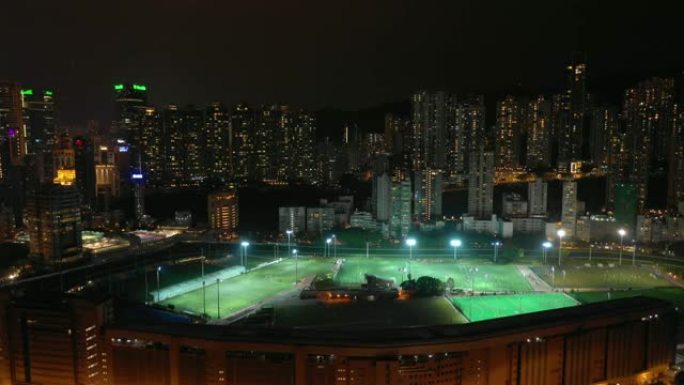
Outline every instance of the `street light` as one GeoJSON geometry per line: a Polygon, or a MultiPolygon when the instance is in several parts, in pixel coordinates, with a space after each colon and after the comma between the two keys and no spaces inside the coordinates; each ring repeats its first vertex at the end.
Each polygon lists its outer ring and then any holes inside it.
{"type": "Polygon", "coordinates": [[[295,285],[298,281],[298,250],[296,249],[295,248],[292,252],[294,256],[295,260],[295,285]]]}
{"type": "Polygon", "coordinates": [[[546,241],[542,243],[543,251],[543,263],[546,264],[547,258],[546,259],[547,250],[551,248],[552,247],[552,243],[548,241],[546,241]]]}
{"type": "Polygon", "coordinates": [[[408,238],[406,241],[406,245],[409,247],[410,255],[409,253],[408,270],[408,274],[410,277],[411,273],[411,267],[412,253],[413,247],[417,244],[416,239],[412,238],[408,238]]]}
{"type": "Polygon", "coordinates": [[[294,232],[290,229],[289,228],[286,232],[288,240],[288,253],[291,254],[291,236],[293,233],[294,232]]]}
{"type": "Polygon", "coordinates": [[[160,301],[160,276],[161,266],[158,266],[156,270],[157,288],[157,301],[155,302],[159,303],[160,301]]]}
{"type": "Polygon", "coordinates": [[[497,261],[498,251],[498,248],[503,244],[499,241],[495,241],[493,242],[494,250],[494,263],[498,262],[497,261]]]}
{"type": "Polygon", "coordinates": [[[618,235],[620,236],[620,240],[619,259],[619,263],[621,266],[622,262],[623,246],[623,241],[624,237],[626,234],[626,230],[622,228],[621,227],[618,231],[618,235]]]}
{"type": "Polygon", "coordinates": [[[326,249],[326,253],[324,253],[324,256],[330,256],[330,245],[332,241],[332,239],[331,238],[327,238],[325,242],[327,243],[325,245],[326,249]]]}
{"type": "Polygon", "coordinates": [[[331,238],[332,238],[333,243],[333,247],[334,257],[337,258],[337,245],[336,236],[334,233],[331,238]]]}
{"type": "Polygon", "coordinates": [[[457,250],[462,244],[461,240],[457,239],[452,239],[450,242],[450,246],[453,247],[454,251],[453,252],[453,257],[455,261],[457,258],[457,250]]]}
{"type": "Polygon", "coordinates": [[[561,259],[562,245],[562,238],[566,235],[566,231],[563,229],[559,229],[557,232],[557,234],[559,239],[558,258],[558,264],[560,267],[561,263],[561,259]]]}
{"type": "Polygon", "coordinates": [[[632,258],[633,266],[635,265],[635,261],[637,246],[636,240],[633,240],[634,247],[633,249],[632,258]]]}
{"type": "Polygon", "coordinates": [[[242,250],[242,264],[245,269],[246,269],[247,248],[250,244],[250,243],[246,241],[242,241],[244,242],[241,242],[242,250]]]}
{"type": "Polygon", "coordinates": [[[217,319],[220,319],[220,279],[218,278],[216,278],[217,294],[217,319]]]}

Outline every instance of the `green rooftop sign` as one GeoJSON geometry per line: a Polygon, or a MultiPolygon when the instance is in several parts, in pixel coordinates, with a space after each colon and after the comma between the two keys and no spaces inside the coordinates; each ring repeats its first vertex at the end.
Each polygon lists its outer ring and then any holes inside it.
{"type": "Polygon", "coordinates": [[[146,91],[146,87],[145,85],[133,84],[133,89],[139,91],[146,91]]]}
{"type": "Polygon", "coordinates": [[[45,96],[53,96],[53,91],[47,90],[45,90],[44,93],[45,96]]]}
{"type": "Polygon", "coordinates": [[[24,95],[33,95],[33,90],[31,89],[24,89],[26,90],[21,90],[21,94],[24,95]]]}
{"type": "Polygon", "coordinates": [[[114,89],[118,91],[119,90],[123,90],[124,86],[123,84],[115,84],[114,87],[114,89]]]}

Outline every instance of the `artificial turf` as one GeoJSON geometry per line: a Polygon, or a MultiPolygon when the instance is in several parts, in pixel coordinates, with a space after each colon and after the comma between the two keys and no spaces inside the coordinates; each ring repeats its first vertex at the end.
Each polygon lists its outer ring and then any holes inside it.
{"type": "MultiPolygon", "coordinates": [[[[218,303],[217,301],[217,284],[214,282],[206,285],[206,313],[211,318],[217,318],[219,307],[221,318],[226,317],[236,312],[293,289],[295,280],[295,261],[291,258],[275,264],[251,271],[247,273],[221,282],[218,287],[220,294],[218,303]]],[[[162,301],[162,305],[173,305],[177,310],[200,314],[204,312],[203,290],[199,289],[162,301]]],[[[314,258],[299,258],[297,265],[299,279],[331,271],[333,267],[333,261],[314,258]]]]}
{"type": "MultiPolygon", "coordinates": [[[[455,288],[479,291],[530,291],[531,287],[527,280],[521,275],[515,265],[497,265],[484,263],[476,265],[447,258],[443,259],[426,259],[412,260],[410,264],[410,271],[414,279],[423,276],[430,276],[445,281],[449,278],[453,279],[455,288]]],[[[372,258],[368,259],[360,257],[346,259],[336,277],[336,281],[343,285],[358,285],[364,282],[364,274],[371,274],[380,278],[392,280],[398,285],[407,278],[407,274],[409,270],[409,264],[407,258],[372,258]]]]}
{"type": "Polygon", "coordinates": [[[551,286],[561,288],[594,289],[643,289],[666,286],[671,286],[667,281],[657,276],[655,270],[649,266],[643,266],[622,265],[595,262],[588,265],[576,263],[567,264],[561,267],[555,266],[553,272],[550,266],[538,266],[531,268],[551,286]]]}
{"type": "Polygon", "coordinates": [[[466,296],[452,297],[451,300],[455,307],[462,313],[472,322],[517,315],[572,306],[577,305],[577,301],[567,295],[560,293],[540,293],[538,294],[487,295],[479,296],[466,296]]]}

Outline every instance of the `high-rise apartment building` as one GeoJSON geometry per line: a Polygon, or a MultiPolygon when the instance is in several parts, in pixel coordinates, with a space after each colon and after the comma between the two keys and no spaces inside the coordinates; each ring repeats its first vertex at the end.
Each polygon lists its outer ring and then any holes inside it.
{"type": "Polygon", "coordinates": [[[551,101],[540,94],[537,98],[530,101],[527,107],[526,134],[526,159],[525,163],[528,168],[533,169],[539,167],[548,167],[551,163],[551,141],[552,137],[551,118],[551,101]]]}
{"type": "Polygon", "coordinates": [[[209,223],[211,228],[218,231],[223,235],[230,235],[235,232],[239,224],[239,211],[237,190],[231,188],[219,191],[209,194],[208,199],[208,211],[209,223]]]}
{"type": "Polygon", "coordinates": [[[548,189],[548,183],[544,182],[542,178],[536,178],[534,182],[528,183],[528,191],[529,213],[530,216],[542,216],[547,215],[548,189]]]}
{"type": "Polygon", "coordinates": [[[624,96],[622,114],[626,135],[627,145],[630,155],[630,159],[626,174],[627,180],[637,186],[638,200],[638,207],[640,211],[644,210],[648,194],[648,182],[652,170],[661,166],[669,155],[671,150],[671,137],[675,120],[674,89],[674,79],[655,78],[639,83],[636,87],[626,90],[624,96]]]}
{"type": "Polygon", "coordinates": [[[455,118],[454,107],[454,97],[445,92],[432,92],[422,91],[412,95],[412,121],[414,136],[413,140],[414,154],[413,170],[429,169],[444,170],[447,164],[447,135],[453,128],[455,118]]]}
{"type": "Polygon", "coordinates": [[[388,222],[392,214],[391,212],[392,206],[391,201],[392,197],[391,193],[392,183],[390,177],[386,172],[382,172],[382,173],[373,177],[372,196],[372,210],[374,218],[379,221],[388,222]]]}
{"type": "Polygon", "coordinates": [[[474,150],[479,148],[487,144],[487,135],[485,127],[485,116],[486,112],[483,95],[469,95],[457,101],[454,112],[455,116],[455,122],[449,134],[447,144],[447,177],[453,182],[461,184],[467,178],[469,171],[469,154],[474,150]]]}
{"type": "Polygon", "coordinates": [[[684,111],[682,111],[681,105],[677,105],[673,115],[675,118],[672,128],[673,132],[671,138],[669,169],[668,180],[668,207],[675,208],[684,203],[684,111]]]}
{"type": "Polygon", "coordinates": [[[575,233],[578,213],[577,188],[577,182],[573,180],[563,180],[562,195],[562,202],[561,225],[566,232],[567,238],[573,238],[575,233]]]}
{"type": "Polygon", "coordinates": [[[426,170],[414,171],[414,202],[413,206],[414,212],[414,218],[423,222],[427,222],[441,219],[442,211],[443,180],[441,171],[437,170],[425,169],[426,170]]]}
{"type": "Polygon", "coordinates": [[[616,110],[610,107],[594,107],[587,112],[589,116],[589,132],[588,149],[590,161],[596,166],[604,170],[608,170],[610,162],[609,157],[611,153],[611,140],[619,140],[619,138],[612,138],[618,133],[618,115],[616,110]]]}
{"type": "Polygon", "coordinates": [[[495,144],[496,150],[496,167],[498,171],[508,171],[518,169],[522,164],[525,147],[525,143],[523,140],[526,135],[527,127],[527,100],[509,95],[503,100],[497,103],[496,138],[495,144]]]}
{"type": "Polygon", "coordinates": [[[306,208],[302,206],[298,206],[296,207],[279,207],[279,231],[284,234],[289,230],[295,234],[306,232],[306,208]]]}
{"type": "Polygon", "coordinates": [[[209,177],[216,180],[225,180],[233,176],[232,161],[232,135],[229,112],[225,106],[218,102],[214,102],[207,108],[205,113],[204,144],[202,166],[207,172],[209,177]]]}
{"type": "Polygon", "coordinates": [[[412,191],[411,180],[407,178],[399,181],[393,182],[391,186],[391,207],[390,230],[390,235],[396,239],[403,239],[408,235],[412,221],[411,211],[412,197],[412,191]]]}
{"type": "Polygon", "coordinates": [[[468,183],[468,215],[477,218],[485,218],[489,219],[493,212],[494,178],[495,174],[494,151],[487,150],[481,149],[471,152],[470,157],[470,169],[468,183]]]}

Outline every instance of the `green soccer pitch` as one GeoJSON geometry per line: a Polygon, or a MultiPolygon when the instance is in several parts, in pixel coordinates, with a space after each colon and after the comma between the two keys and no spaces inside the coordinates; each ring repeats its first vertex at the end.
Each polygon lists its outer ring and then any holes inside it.
{"type": "Polygon", "coordinates": [[[472,322],[517,315],[522,314],[573,306],[578,304],[576,300],[562,293],[540,293],[538,294],[489,295],[483,296],[470,296],[452,297],[451,300],[455,307],[462,313],[472,322]]]}
{"type": "Polygon", "coordinates": [[[550,285],[557,288],[606,290],[611,289],[643,289],[666,286],[671,286],[668,282],[658,276],[653,268],[628,265],[624,264],[621,266],[613,262],[595,262],[587,265],[573,261],[560,267],[556,266],[551,271],[551,266],[536,266],[531,269],[550,285]]]}
{"type": "MultiPolygon", "coordinates": [[[[217,301],[217,284],[207,282],[206,291],[206,311],[208,316],[213,319],[217,318],[218,313],[217,309],[220,308],[220,317],[226,317],[236,312],[254,305],[295,288],[295,261],[291,258],[249,272],[245,274],[220,282],[218,289],[220,293],[219,301],[217,301]]],[[[161,302],[162,305],[173,305],[176,310],[190,312],[196,314],[202,314],[204,305],[202,288],[166,300],[161,302]]],[[[297,264],[298,275],[299,279],[330,272],[335,262],[329,259],[317,259],[300,257],[297,264]]]]}
{"type": "MultiPolygon", "coordinates": [[[[428,259],[412,260],[410,264],[410,270],[412,277],[417,279],[422,276],[430,276],[445,281],[449,278],[454,278],[454,287],[466,290],[474,289],[476,291],[530,291],[531,287],[527,280],[522,276],[515,265],[494,265],[489,263],[473,264],[473,262],[455,261],[448,258],[441,259],[428,259]]],[[[371,274],[383,279],[393,280],[398,285],[407,278],[409,267],[408,259],[396,257],[373,257],[368,259],[363,257],[346,258],[335,280],[342,285],[359,285],[365,282],[364,274],[371,274]]]]}

